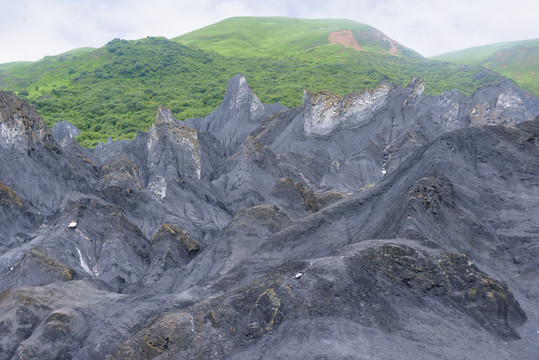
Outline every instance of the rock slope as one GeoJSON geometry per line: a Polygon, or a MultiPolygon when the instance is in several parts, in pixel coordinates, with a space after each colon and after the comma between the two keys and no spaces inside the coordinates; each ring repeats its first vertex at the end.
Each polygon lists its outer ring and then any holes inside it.
{"type": "Polygon", "coordinates": [[[230,80],[224,101],[209,117],[178,122],[167,108],[159,107],[153,127],[130,141],[107,142],[94,149],[82,149],[73,138],[78,131],[66,122],[49,131],[32,106],[5,92],[0,95],[0,359],[230,359],[377,359],[534,358],[539,351],[536,340],[539,323],[539,220],[539,99],[504,81],[482,87],[469,97],[455,91],[426,97],[422,79],[413,78],[406,88],[383,82],[378,88],[343,96],[305,91],[303,106],[293,109],[261,103],[240,74],[230,80]]]}

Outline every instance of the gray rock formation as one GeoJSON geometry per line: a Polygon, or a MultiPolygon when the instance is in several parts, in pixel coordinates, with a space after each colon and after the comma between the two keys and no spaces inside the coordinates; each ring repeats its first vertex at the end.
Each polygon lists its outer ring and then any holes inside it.
{"type": "Polygon", "coordinates": [[[82,132],[74,125],[66,121],[61,121],[57,123],[52,129],[52,133],[55,140],[60,144],[66,140],[77,136],[82,132]]]}
{"type": "Polygon", "coordinates": [[[378,88],[343,96],[305,91],[303,106],[294,109],[262,104],[241,75],[231,78],[224,101],[209,117],[178,122],[167,108],[159,107],[154,125],[131,141],[110,141],[93,149],[82,149],[74,139],[77,132],[69,123],[58,124],[51,133],[32,107],[9,93],[0,94],[0,359],[150,359],[313,359],[375,359],[536,358],[539,320],[538,242],[539,182],[539,99],[504,81],[483,87],[469,97],[454,91],[437,96],[425,96],[423,79],[413,79],[406,88],[383,82],[378,88]]]}

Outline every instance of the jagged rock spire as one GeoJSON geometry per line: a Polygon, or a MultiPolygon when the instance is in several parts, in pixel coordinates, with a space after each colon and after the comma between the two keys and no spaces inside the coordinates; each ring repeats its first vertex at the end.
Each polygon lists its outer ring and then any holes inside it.
{"type": "Polygon", "coordinates": [[[62,143],[66,139],[74,138],[82,132],[73,124],[64,120],[56,123],[52,129],[52,133],[55,139],[58,143],[62,143]]]}
{"type": "Polygon", "coordinates": [[[174,117],[171,111],[171,109],[167,108],[161,104],[160,104],[157,110],[156,114],[155,125],[157,126],[166,123],[172,124],[177,123],[177,121],[174,117]]]}
{"type": "Polygon", "coordinates": [[[54,140],[52,134],[39,115],[34,107],[29,105],[27,102],[16,97],[14,93],[0,91],[0,146],[8,148],[16,149],[20,151],[27,151],[36,149],[41,144],[45,144],[50,149],[59,147],[54,140]]]}
{"type": "Polygon", "coordinates": [[[167,180],[180,178],[199,179],[201,175],[201,161],[200,146],[198,140],[197,131],[182,125],[175,119],[170,109],[160,105],[157,110],[155,123],[150,128],[148,132],[147,148],[148,152],[147,165],[150,170],[149,185],[149,189],[162,199],[166,196],[167,180]]]}
{"type": "Polygon", "coordinates": [[[425,87],[425,83],[423,79],[424,78],[412,76],[411,80],[407,86],[404,91],[406,98],[404,105],[412,106],[418,102],[424,94],[425,87]]]}
{"type": "Polygon", "coordinates": [[[231,112],[248,111],[249,116],[253,117],[264,110],[264,106],[257,96],[254,93],[247,81],[244,75],[240,74],[233,77],[229,80],[224,100],[223,101],[219,108],[224,110],[225,109],[231,112]]]}
{"type": "Polygon", "coordinates": [[[224,99],[217,109],[204,119],[189,119],[184,122],[185,125],[193,128],[200,132],[207,132],[212,134],[225,148],[228,154],[234,152],[245,140],[251,131],[252,131],[268,116],[273,113],[286,109],[278,103],[270,105],[266,105],[261,102],[249,85],[244,75],[240,74],[230,78],[224,99]]]}

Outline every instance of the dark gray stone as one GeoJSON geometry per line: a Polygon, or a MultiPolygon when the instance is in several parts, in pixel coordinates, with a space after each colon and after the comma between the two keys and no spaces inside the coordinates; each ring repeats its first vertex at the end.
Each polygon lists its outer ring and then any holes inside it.
{"type": "Polygon", "coordinates": [[[241,75],[231,78],[224,101],[209,117],[178,122],[169,109],[159,107],[151,129],[130,141],[108,141],[94,149],[82,149],[73,137],[76,132],[67,122],[50,131],[33,108],[10,93],[0,92],[0,318],[0,359],[198,358],[203,359],[355,359],[454,358],[533,359],[539,351],[536,332],[539,325],[539,229],[539,99],[504,81],[484,86],[468,97],[453,90],[438,96],[425,96],[423,79],[413,79],[406,88],[383,83],[377,88],[340,97],[328,92],[314,93],[305,90],[303,105],[294,109],[262,104],[241,75]]]}
{"type": "Polygon", "coordinates": [[[61,143],[65,140],[77,137],[81,132],[76,126],[69,122],[62,120],[64,121],[57,122],[51,130],[54,138],[56,142],[61,143]]]}

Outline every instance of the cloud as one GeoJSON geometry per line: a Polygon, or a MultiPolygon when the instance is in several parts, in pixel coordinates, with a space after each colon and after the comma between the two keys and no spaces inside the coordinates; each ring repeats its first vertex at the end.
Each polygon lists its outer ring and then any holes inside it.
{"type": "MultiPolygon", "coordinates": [[[[536,26],[534,18],[539,6],[534,0],[519,1],[517,9],[507,1],[489,0],[479,0],[427,1],[423,0],[411,2],[398,0],[386,1],[383,6],[373,8],[370,24],[377,27],[389,36],[427,56],[474,46],[484,45],[498,42],[520,40],[539,37],[539,27],[536,26]],[[529,12],[523,12],[523,8],[529,8],[529,12]]],[[[370,19],[360,19],[368,23],[370,19]]]]}
{"type": "Polygon", "coordinates": [[[114,38],[135,39],[150,36],[174,37],[233,16],[285,16],[307,18],[345,18],[372,25],[402,44],[428,56],[463,48],[505,41],[539,38],[539,28],[536,24],[536,15],[539,11],[539,4],[534,0],[521,0],[517,3],[498,0],[454,0],[450,1],[432,0],[383,0],[379,1],[365,0],[312,0],[308,2],[281,0],[269,0],[258,2],[243,0],[218,1],[214,0],[181,1],[175,0],[22,0],[18,1],[3,1],[2,10],[5,15],[0,25],[0,63],[18,60],[36,60],[46,55],[57,54],[77,47],[88,46],[99,47],[114,38]]]}

